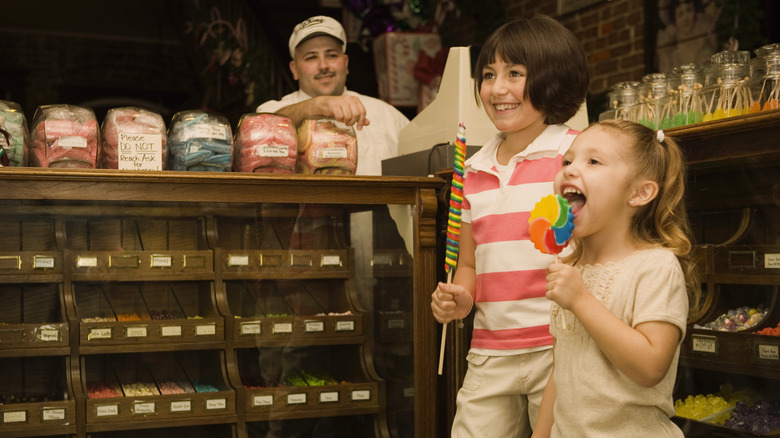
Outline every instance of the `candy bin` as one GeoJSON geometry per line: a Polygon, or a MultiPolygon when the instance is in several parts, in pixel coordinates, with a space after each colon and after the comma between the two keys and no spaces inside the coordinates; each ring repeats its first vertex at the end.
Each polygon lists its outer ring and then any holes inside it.
{"type": "Polygon", "coordinates": [[[704,79],[702,69],[694,63],[675,67],[669,78],[670,91],[668,95],[660,99],[658,104],[660,111],[660,129],[665,129],[683,126],[702,122],[705,102],[701,93],[704,79]]]}
{"type": "Polygon", "coordinates": [[[294,125],[291,119],[285,116],[271,113],[249,113],[243,115],[239,121],[237,131],[234,142],[235,146],[235,154],[233,167],[235,172],[264,173],[290,174],[295,171],[297,155],[297,142],[294,125]]]}
{"type": "Polygon", "coordinates": [[[703,122],[731,117],[748,113],[752,103],[752,99],[750,91],[746,85],[749,71],[748,63],[750,52],[746,51],[727,51],[716,53],[712,58],[713,66],[711,84],[706,86],[702,91],[706,104],[705,114],[703,118],[703,122]]]}
{"type": "Polygon", "coordinates": [[[635,112],[632,108],[639,103],[639,92],[638,90],[639,82],[633,81],[625,81],[617,84],[619,92],[618,101],[618,106],[616,112],[616,119],[636,121],[632,119],[635,112]]]}
{"type": "Polygon", "coordinates": [[[776,52],[772,52],[764,56],[765,68],[766,73],[762,76],[753,77],[748,83],[753,102],[750,108],[750,113],[762,111],[766,111],[780,108],[780,51],[776,52]]]}
{"type": "Polygon", "coordinates": [[[197,110],[177,112],[173,117],[169,128],[168,137],[172,161],[170,166],[172,170],[189,171],[204,171],[221,172],[232,171],[233,138],[231,126],[227,119],[223,115],[197,110]]]}
{"type": "Polygon", "coordinates": [[[137,170],[164,170],[167,152],[165,124],[160,114],[140,108],[132,107],[122,107],[109,110],[104,120],[102,128],[102,147],[100,157],[101,168],[108,169],[137,170]]]}
{"type": "Polygon", "coordinates": [[[298,173],[339,175],[354,175],[357,164],[357,142],[353,128],[331,119],[306,119],[298,129],[299,149],[299,156],[297,169],[298,173]]]}
{"type": "Polygon", "coordinates": [[[8,135],[8,139],[4,136],[0,136],[0,166],[27,166],[28,162],[27,151],[29,138],[29,134],[26,119],[20,105],[14,102],[0,100],[0,126],[8,135]]]}
{"type": "Polygon", "coordinates": [[[99,130],[93,109],[65,104],[38,106],[33,119],[29,158],[31,166],[38,167],[65,168],[96,168],[99,139],[99,130]]]}
{"type": "Polygon", "coordinates": [[[772,43],[760,47],[754,51],[756,57],[750,60],[749,63],[750,77],[752,78],[764,76],[767,72],[766,67],[766,56],[772,54],[776,54],[780,53],[780,43],[772,43]]]}
{"type": "Polygon", "coordinates": [[[607,93],[608,105],[608,109],[600,113],[598,119],[600,122],[601,120],[616,119],[617,117],[617,111],[620,101],[620,92],[619,87],[620,83],[612,85],[607,93]]]}
{"type": "Polygon", "coordinates": [[[655,130],[660,128],[661,123],[659,116],[659,109],[658,104],[659,100],[667,95],[669,87],[665,73],[654,73],[643,76],[642,81],[638,88],[639,92],[639,102],[632,107],[633,114],[630,119],[655,130]]]}

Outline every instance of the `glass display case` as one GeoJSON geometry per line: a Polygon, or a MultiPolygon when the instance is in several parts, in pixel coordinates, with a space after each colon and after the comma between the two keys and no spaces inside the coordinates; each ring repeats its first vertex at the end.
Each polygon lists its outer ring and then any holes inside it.
{"type": "Polygon", "coordinates": [[[780,340],[777,328],[780,324],[780,205],[780,152],[775,138],[780,124],[780,111],[774,110],[667,130],[666,134],[681,142],[688,165],[686,201],[696,240],[697,265],[702,277],[702,294],[699,306],[682,343],[675,397],[677,415],[675,419],[689,438],[720,437],[753,437],[780,434],[780,402],[777,397],[780,386],[780,340]]]}
{"type": "Polygon", "coordinates": [[[429,308],[430,292],[435,288],[437,192],[445,182],[439,178],[331,176],[180,172],[137,172],[117,170],[1,168],[0,179],[3,189],[0,249],[0,360],[4,371],[0,388],[0,436],[164,436],[179,432],[189,437],[301,437],[326,436],[436,437],[436,325],[429,308]]]}

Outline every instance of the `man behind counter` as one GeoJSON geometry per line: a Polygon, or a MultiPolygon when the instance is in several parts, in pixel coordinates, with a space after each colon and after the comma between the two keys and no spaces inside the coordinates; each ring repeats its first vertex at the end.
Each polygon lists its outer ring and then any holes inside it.
{"type": "Polygon", "coordinates": [[[326,16],[314,16],[296,25],[289,40],[289,48],[292,59],[290,69],[300,89],[285,96],[280,101],[268,101],[258,106],[256,112],[274,112],[290,117],[297,127],[306,118],[333,118],[355,128],[358,150],[357,175],[381,175],[381,160],[398,156],[398,134],[410,122],[403,114],[391,105],[378,99],[347,90],[348,58],[346,54],[346,37],[344,29],[338,21],[326,16]]]}

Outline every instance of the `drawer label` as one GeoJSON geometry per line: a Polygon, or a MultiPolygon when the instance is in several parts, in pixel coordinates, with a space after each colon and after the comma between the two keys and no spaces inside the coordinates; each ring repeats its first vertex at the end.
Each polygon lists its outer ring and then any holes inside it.
{"type": "Polygon", "coordinates": [[[764,261],[764,267],[768,269],[780,269],[780,254],[770,254],[766,253],[764,261]]]}
{"type": "Polygon", "coordinates": [[[321,266],[325,267],[326,266],[334,266],[339,267],[342,265],[341,258],[339,255],[323,255],[321,259],[321,266]]]}
{"type": "Polygon", "coordinates": [[[43,326],[36,329],[35,335],[37,340],[43,342],[59,342],[61,339],[61,333],[59,329],[53,327],[47,326],[43,326]]]}
{"type": "Polygon", "coordinates": [[[112,328],[93,328],[89,330],[88,335],[88,340],[111,339],[112,337],[112,328]]]}
{"type": "Polygon", "coordinates": [[[307,402],[307,394],[305,393],[296,393],[292,394],[288,394],[286,400],[287,398],[287,405],[306,404],[307,402]]]}
{"type": "Polygon", "coordinates": [[[115,416],[119,415],[119,404],[107,404],[105,405],[97,405],[96,408],[95,415],[98,417],[102,417],[115,416]]]}
{"type": "Polygon", "coordinates": [[[66,419],[66,408],[43,408],[41,411],[41,417],[42,421],[61,421],[66,419]]]}
{"type": "Polygon", "coordinates": [[[694,352],[710,354],[717,354],[718,348],[718,344],[716,336],[694,335],[692,337],[692,351],[694,352]]]}
{"type": "Polygon", "coordinates": [[[387,328],[390,329],[404,329],[405,327],[405,320],[403,319],[391,319],[387,321],[387,328]]]}
{"type": "Polygon", "coordinates": [[[355,321],[353,320],[348,320],[346,321],[336,321],[335,331],[354,331],[355,329],[355,321]]]}
{"type": "Polygon", "coordinates": [[[216,334],[216,324],[204,324],[200,325],[196,325],[195,330],[195,336],[207,336],[216,334]]]}
{"type": "Polygon", "coordinates": [[[320,403],[331,403],[338,402],[339,400],[339,392],[335,391],[331,391],[327,392],[321,392],[319,395],[319,399],[320,403]]]}
{"type": "Polygon", "coordinates": [[[55,258],[51,256],[34,256],[33,261],[33,269],[55,269],[55,258]]]}
{"type": "Polygon", "coordinates": [[[324,321],[306,321],[305,324],[305,332],[309,333],[324,332],[324,321]]]}
{"type": "Polygon", "coordinates": [[[227,403],[225,398],[220,398],[216,399],[207,399],[205,407],[206,410],[221,410],[227,408],[227,403]]]}
{"type": "Polygon", "coordinates": [[[780,346],[776,345],[758,344],[757,349],[759,359],[769,360],[773,360],[777,361],[780,360],[780,346]]]}
{"type": "Polygon", "coordinates": [[[152,268],[171,268],[173,264],[172,256],[168,255],[151,255],[151,264],[150,262],[152,268]]]}
{"type": "Polygon", "coordinates": [[[98,265],[98,257],[82,256],[78,256],[76,259],[76,268],[96,268],[98,265]]]}
{"type": "Polygon", "coordinates": [[[363,389],[365,390],[355,390],[351,391],[351,400],[356,401],[363,401],[370,400],[371,395],[371,391],[367,389],[363,389]]]}
{"type": "Polygon", "coordinates": [[[147,326],[128,326],[126,329],[126,337],[131,338],[136,338],[147,337],[148,333],[147,326]]]}
{"type": "Polygon", "coordinates": [[[257,322],[247,322],[245,323],[241,323],[240,330],[240,335],[252,335],[261,334],[262,330],[261,323],[257,322]]]}
{"type": "Polygon", "coordinates": [[[256,407],[273,406],[273,395],[255,395],[252,399],[252,406],[256,407]]]}
{"type": "Polygon", "coordinates": [[[191,400],[179,400],[177,401],[171,401],[169,408],[170,412],[192,412],[192,405],[191,400]]]}
{"type": "Polygon", "coordinates": [[[293,329],[293,324],[289,322],[281,322],[277,323],[273,323],[273,333],[276,334],[287,334],[292,333],[293,329]]]}
{"type": "Polygon", "coordinates": [[[176,325],[173,325],[169,326],[162,326],[161,329],[161,336],[166,337],[178,337],[182,336],[182,330],[181,326],[176,325]]]}
{"type": "Polygon", "coordinates": [[[228,255],[227,264],[229,266],[249,266],[249,255],[236,255],[230,254],[232,255],[228,255]]]}
{"type": "Polygon", "coordinates": [[[141,415],[152,414],[156,413],[156,402],[135,402],[133,406],[133,415],[141,415]]]}
{"type": "Polygon", "coordinates": [[[22,423],[27,422],[27,410],[21,410],[19,411],[13,411],[3,412],[3,423],[22,423]]]}

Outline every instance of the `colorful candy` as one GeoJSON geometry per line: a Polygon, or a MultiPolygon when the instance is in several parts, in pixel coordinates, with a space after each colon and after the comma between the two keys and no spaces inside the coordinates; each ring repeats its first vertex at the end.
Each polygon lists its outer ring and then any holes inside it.
{"type": "Polygon", "coordinates": [[[549,195],[542,198],[534,207],[529,218],[529,229],[530,239],[534,244],[535,248],[545,254],[559,254],[568,243],[571,238],[574,227],[574,218],[568,201],[560,195],[549,195]]]}
{"type": "Polygon", "coordinates": [[[451,191],[446,243],[445,266],[445,272],[449,272],[456,267],[459,250],[459,241],[461,226],[461,218],[463,197],[464,165],[466,152],[465,135],[465,125],[460,122],[456,140],[452,184],[451,191]]]}

